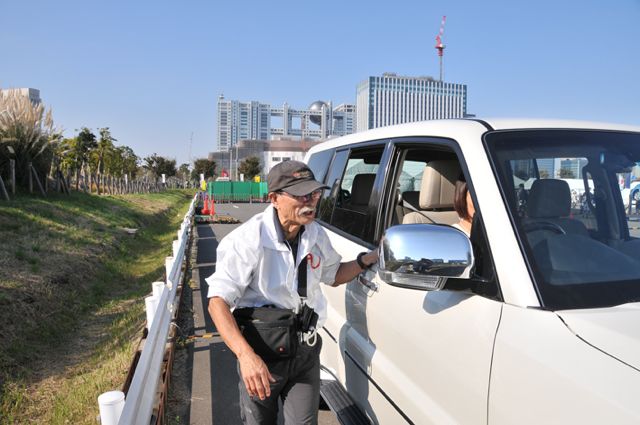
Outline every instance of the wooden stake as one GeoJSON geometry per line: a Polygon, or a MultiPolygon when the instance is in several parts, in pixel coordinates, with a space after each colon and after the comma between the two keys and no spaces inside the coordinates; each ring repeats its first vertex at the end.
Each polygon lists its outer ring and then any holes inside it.
{"type": "Polygon", "coordinates": [[[29,179],[28,183],[29,193],[32,194],[33,192],[33,183],[31,170],[32,166],[32,163],[30,162],[27,163],[29,179]]]}
{"type": "Polygon", "coordinates": [[[46,197],[46,194],[35,169],[31,164],[31,170],[33,175],[35,179],[39,189],[43,197],[46,197]]]}
{"type": "Polygon", "coordinates": [[[3,180],[1,174],[0,177],[0,190],[2,193],[6,201],[10,201],[9,195],[7,191],[3,180]]]}
{"type": "Polygon", "coordinates": [[[15,168],[15,160],[11,159],[9,160],[10,166],[10,176],[11,190],[13,195],[15,195],[16,191],[16,187],[15,168]]]}

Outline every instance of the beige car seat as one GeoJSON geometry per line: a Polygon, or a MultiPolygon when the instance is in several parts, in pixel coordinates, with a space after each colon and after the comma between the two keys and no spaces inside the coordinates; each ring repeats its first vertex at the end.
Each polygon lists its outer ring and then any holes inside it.
{"type": "Polygon", "coordinates": [[[403,217],[403,224],[429,223],[432,224],[445,224],[450,225],[458,222],[459,218],[453,207],[455,190],[455,183],[461,172],[459,162],[455,160],[435,160],[428,163],[425,167],[423,173],[419,198],[419,203],[420,211],[415,211],[408,214],[403,217]]]}

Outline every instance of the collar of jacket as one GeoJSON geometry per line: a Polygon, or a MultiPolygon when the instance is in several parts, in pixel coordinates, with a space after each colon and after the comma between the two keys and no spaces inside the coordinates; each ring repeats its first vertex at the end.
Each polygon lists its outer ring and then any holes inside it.
{"type": "MultiPolygon", "coordinates": [[[[263,217],[262,238],[262,247],[273,249],[280,251],[290,251],[288,245],[284,242],[284,238],[280,235],[276,227],[279,223],[275,221],[279,219],[272,205],[269,205],[265,211],[263,217]]],[[[301,253],[305,255],[309,253],[310,249],[317,237],[318,233],[318,224],[313,222],[308,225],[306,225],[299,244],[298,251],[298,257],[302,258],[301,253]]]]}

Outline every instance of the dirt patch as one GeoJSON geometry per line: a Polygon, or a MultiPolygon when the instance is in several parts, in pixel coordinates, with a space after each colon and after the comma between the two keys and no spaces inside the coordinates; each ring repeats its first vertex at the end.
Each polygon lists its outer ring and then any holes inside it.
{"type": "MultiPolygon", "coordinates": [[[[177,318],[178,334],[168,393],[168,403],[166,411],[167,423],[171,425],[187,424],[190,415],[191,401],[192,354],[190,350],[190,342],[186,339],[194,333],[193,300],[193,292],[191,286],[194,283],[189,276],[188,282],[183,285],[182,293],[182,297],[177,318]]],[[[190,255],[190,265],[196,264],[196,255],[193,243],[190,255]]]]}

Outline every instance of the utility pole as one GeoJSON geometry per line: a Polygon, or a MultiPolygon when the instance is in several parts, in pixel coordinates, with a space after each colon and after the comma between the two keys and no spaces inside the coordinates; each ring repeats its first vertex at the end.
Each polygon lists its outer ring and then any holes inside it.
{"type": "Polygon", "coordinates": [[[439,81],[442,82],[443,80],[443,53],[446,46],[442,42],[442,37],[444,32],[444,28],[446,20],[446,16],[443,16],[441,23],[440,29],[438,34],[436,37],[436,43],[435,47],[438,53],[439,58],[439,62],[440,72],[439,81]]]}

